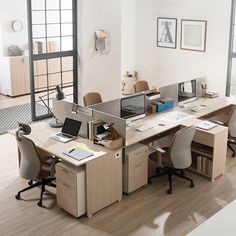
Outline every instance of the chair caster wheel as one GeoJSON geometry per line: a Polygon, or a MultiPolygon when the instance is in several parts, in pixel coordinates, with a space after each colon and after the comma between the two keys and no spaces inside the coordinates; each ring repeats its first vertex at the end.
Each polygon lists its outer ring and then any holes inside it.
{"type": "Polygon", "coordinates": [[[31,179],[29,182],[28,180],[28,185],[32,185],[33,183],[33,181],[31,179]]]}
{"type": "Polygon", "coordinates": [[[167,190],[167,194],[172,194],[172,190],[168,189],[170,190],[167,190]]]}
{"type": "Polygon", "coordinates": [[[40,207],[42,207],[42,201],[40,201],[36,204],[40,207]]]}
{"type": "Polygon", "coordinates": [[[152,182],[149,178],[148,180],[148,184],[152,184],[152,182]]]}
{"type": "Polygon", "coordinates": [[[194,188],[195,186],[192,182],[190,186],[192,188],[194,188]]]}
{"type": "Polygon", "coordinates": [[[19,192],[16,196],[15,194],[15,198],[18,200],[20,200],[20,195],[19,192]]]}

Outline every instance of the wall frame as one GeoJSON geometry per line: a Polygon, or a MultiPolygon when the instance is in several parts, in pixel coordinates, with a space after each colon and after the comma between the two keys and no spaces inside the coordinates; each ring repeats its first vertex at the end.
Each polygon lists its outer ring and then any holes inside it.
{"type": "Polygon", "coordinates": [[[207,25],[207,21],[203,20],[190,20],[182,19],[181,22],[181,35],[180,48],[184,50],[188,50],[205,52],[206,50],[206,41],[207,25]]]}
{"type": "Polygon", "coordinates": [[[177,30],[177,19],[175,18],[165,18],[159,17],[161,18],[157,18],[157,47],[172,48],[176,48],[177,30]]]}

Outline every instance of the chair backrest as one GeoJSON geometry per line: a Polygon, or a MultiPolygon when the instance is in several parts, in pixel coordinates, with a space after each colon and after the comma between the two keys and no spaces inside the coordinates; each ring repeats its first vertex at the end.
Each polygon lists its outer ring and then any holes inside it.
{"type": "Polygon", "coordinates": [[[21,177],[28,180],[37,180],[38,177],[40,173],[42,166],[40,156],[35,145],[32,140],[29,139],[24,136],[29,134],[31,129],[28,125],[22,124],[20,124],[24,126],[25,127],[20,126],[19,130],[16,133],[16,138],[18,147],[18,151],[20,160],[20,168],[19,172],[21,177]]]}
{"type": "Polygon", "coordinates": [[[140,80],[136,82],[135,81],[134,88],[135,93],[137,93],[149,90],[149,87],[147,81],[141,80],[140,80]]]}
{"type": "Polygon", "coordinates": [[[101,95],[99,93],[95,92],[92,92],[88,93],[83,97],[84,105],[84,106],[88,107],[87,106],[95,105],[93,104],[101,103],[102,101],[101,95]]]}
{"type": "Polygon", "coordinates": [[[174,167],[177,169],[185,169],[189,167],[191,165],[192,161],[191,149],[191,145],[196,129],[194,126],[190,126],[182,129],[176,132],[172,141],[172,143],[170,147],[170,157],[174,167]]]}
{"type": "Polygon", "coordinates": [[[231,137],[236,137],[236,108],[234,108],[232,112],[228,122],[229,134],[231,137]]]}

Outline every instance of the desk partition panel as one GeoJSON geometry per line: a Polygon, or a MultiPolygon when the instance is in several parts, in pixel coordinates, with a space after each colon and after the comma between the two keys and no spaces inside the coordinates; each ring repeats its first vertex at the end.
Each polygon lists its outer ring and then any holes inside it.
{"type": "Polygon", "coordinates": [[[113,126],[121,137],[125,139],[124,140],[125,142],[126,134],[126,122],[125,120],[110,114],[109,114],[89,108],[83,108],[86,109],[90,109],[91,111],[89,115],[84,112],[80,112],[80,111],[76,112],[72,111],[73,103],[68,102],[64,101],[59,101],[55,99],[53,101],[53,112],[60,122],[64,122],[64,121],[66,117],[77,120],[82,121],[81,129],[80,130],[79,135],[83,137],[87,138],[87,122],[99,119],[104,121],[109,124],[112,123],[115,125],[113,126]]]}

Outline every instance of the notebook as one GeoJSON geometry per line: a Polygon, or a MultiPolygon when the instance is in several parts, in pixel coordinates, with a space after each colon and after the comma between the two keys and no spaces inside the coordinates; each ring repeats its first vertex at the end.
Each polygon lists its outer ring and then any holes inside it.
{"type": "Polygon", "coordinates": [[[196,127],[201,129],[208,130],[209,130],[217,126],[218,125],[214,123],[209,121],[204,121],[196,125],[196,127]]]}
{"type": "Polygon", "coordinates": [[[88,157],[93,156],[93,152],[86,151],[78,147],[74,147],[76,148],[73,148],[69,150],[66,150],[62,153],[64,154],[79,161],[88,157]]]}
{"type": "Polygon", "coordinates": [[[51,136],[50,138],[57,140],[64,143],[68,142],[76,138],[78,135],[81,125],[82,122],[77,120],[69,119],[71,118],[66,118],[63,126],[61,132],[58,133],[51,136]]]}

